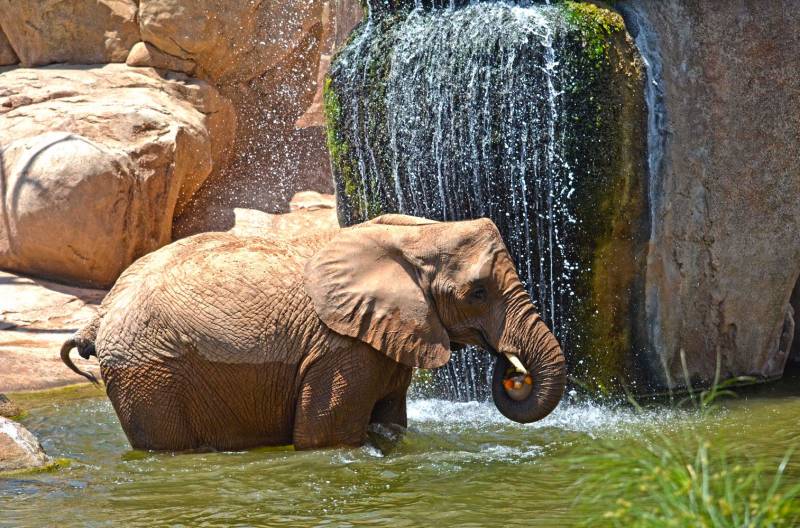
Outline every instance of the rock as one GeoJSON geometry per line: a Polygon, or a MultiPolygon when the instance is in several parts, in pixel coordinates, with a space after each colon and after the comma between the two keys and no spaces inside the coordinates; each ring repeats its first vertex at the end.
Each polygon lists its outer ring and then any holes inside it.
{"type": "MultiPolygon", "coordinates": [[[[59,352],[62,343],[92,319],[107,291],[65,286],[44,280],[25,277],[0,271],[0,366],[0,392],[12,392],[43,389],[64,385],[86,382],[85,378],[76,375],[61,362],[59,352]]],[[[98,364],[95,358],[85,361],[73,352],[72,359],[81,369],[91,371],[99,376],[98,364]]]]}
{"type": "Polygon", "coordinates": [[[133,0],[81,0],[59,1],[24,0],[0,0],[0,24],[24,67],[63,62],[85,64],[116,62],[124,62],[132,45],[140,40],[137,22],[137,2],[133,0]]]}
{"type": "Polygon", "coordinates": [[[17,64],[19,60],[10,43],[0,27],[0,67],[17,64]]]}
{"type": "MultiPolygon", "coordinates": [[[[274,237],[291,238],[307,232],[337,228],[338,224],[335,208],[335,199],[333,195],[309,191],[297,193],[291,200],[289,212],[280,214],[268,213],[257,209],[221,206],[204,210],[206,216],[196,217],[196,224],[208,227],[215,231],[230,231],[239,234],[274,237]]],[[[178,231],[180,225],[176,225],[175,237],[189,236],[187,232],[178,231]]]]}
{"type": "Polygon", "coordinates": [[[331,195],[325,195],[315,192],[302,192],[296,194],[290,203],[291,212],[283,214],[271,214],[252,209],[236,208],[233,211],[235,225],[229,230],[240,235],[292,238],[311,232],[316,232],[338,228],[335,206],[335,197],[331,195]]]}
{"type": "Polygon", "coordinates": [[[180,213],[203,181],[224,163],[236,121],[230,104],[206,83],[176,73],[162,78],[152,69],[133,69],[120,64],[101,67],[84,66],[67,68],[15,69],[0,74],[0,131],[5,179],[1,202],[4,221],[0,226],[0,268],[89,285],[110,286],[124,268],[138,257],[171,241],[173,216],[180,213]]]}
{"type": "Polygon", "coordinates": [[[266,76],[268,81],[280,66],[291,64],[304,47],[316,45],[321,29],[321,1],[283,0],[279,2],[238,2],[227,0],[139,0],[138,18],[142,39],[171,55],[192,60],[197,64],[200,76],[219,84],[243,83],[266,76]]]}
{"type": "Polygon", "coordinates": [[[33,469],[47,465],[49,460],[37,438],[20,424],[0,416],[0,472],[33,469]]]}
{"type": "Polygon", "coordinates": [[[0,393],[0,417],[11,418],[20,415],[22,411],[20,407],[13,402],[4,394],[0,393]]]}
{"type": "Polygon", "coordinates": [[[362,18],[364,12],[361,2],[353,0],[337,0],[332,7],[330,1],[323,3],[322,21],[323,27],[321,53],[317,74],[316,90],[312,103],[296,123],[297,128],[323,127],[325,123],[323,112],[323,96],[324,80],[327,74],[333,55],[347,40],[350,33],[362,18]]]}
{"type": "Polygon", "coordinates": [[[126,65],[134,67],[150,67],[181,72],[192,75],[195,69],[195,63],[190,60],[186,60],[163,52],[151,44],[143,42],[139,42],[134,45],[127,58],[126,65]]]}
{"type": "Polygon", "coordinates": [[[710,0],[640,0],[624,2],[622,7],[641,15],[644,30],[650,34],[662,69],[660,83],[665,114],[663,156],[651,181],[653,222],[647,268],[646,307],[650,337],[649,357],[665,384],[680,385],[684,382],[680,354],[684,351],[690,376],[712,381],[718,356],[723,377],[746,375],[770,378],[782,375],[786,360],[792,313],[798,313],[800,298],[791,299],[800,271],[800,161],[795,146],[800,130],[800,33],[790,28],[800,27],[800,10],[784,2],[751,3],[744,0],[717,2],[710,0]]]}
{"type": "Polygon", "coordinates": [[[188,211],[178,219],[177,232],[187,234],[210,229],[227,229],[233,226],[233,208],[250,208],[274,212],[286,212],[291,195],[300,190],[310,189],[322,192],[332,192],[327,155],[322,128],[296,130],[295,123],[313,101],[321,49],[323,1],[319,0],[286,0],[279,2],[232,2],[228,0],[203,0],[195,2],[180,0],[140,0],[139,19],[142,39],[168,54],[195,61],[197,76],[219,87],[220,91],[233,102],[239,119],[230,166],[218,177],[210,178],[188,211]]]}

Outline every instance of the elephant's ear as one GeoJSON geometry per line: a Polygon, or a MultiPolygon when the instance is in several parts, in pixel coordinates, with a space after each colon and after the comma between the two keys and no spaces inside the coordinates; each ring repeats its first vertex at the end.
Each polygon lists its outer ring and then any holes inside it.
{"type": "Polygon", "coordinates": [[[401,250],[403,233],[413,228],[382,224],[345,229],[310,259],[305,268],[305,287],[321,320],[335,332],[361,340],[398,362],[411,367],[434,368],[446,363],[450,358],[449,337],[435,310],[419,265],[410,261],[401,250]]]}

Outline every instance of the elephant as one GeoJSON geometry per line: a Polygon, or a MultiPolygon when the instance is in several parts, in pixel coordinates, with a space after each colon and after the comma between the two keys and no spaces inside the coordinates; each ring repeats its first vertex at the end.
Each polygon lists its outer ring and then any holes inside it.
{"type": "Polygon", "coordinates": [[[61,356],[68,367],[92,380],[93,376],[76,368],[68,354],[75,347],[82,356],[97,355],[104,386],[131,446],[136,449],[183,451],[203,449],[238,450],[267,445],[291,445],[298,449],[362,445],[371,423],[406,428],[406,397],[414,368],[433,369],[449,361],[451,345],[475,345],[496,356],[492,384],[493,403],[505,417],[524,424],[544,418],[560,403],[566,383],[565,361],[560,345],[534,307],[496,226],[488,218],[447,223],[391,213],[351,227],[286,239],[211,231],[178,240],[135,261],[118,279],[91,322],[62,345],[61,356]]]}

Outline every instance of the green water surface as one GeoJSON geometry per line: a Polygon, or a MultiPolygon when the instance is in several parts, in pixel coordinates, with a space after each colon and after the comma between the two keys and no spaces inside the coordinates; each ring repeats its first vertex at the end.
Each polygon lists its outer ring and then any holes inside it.
{"type": "MultiPolygon", "coordinates": [[[[0,478],[0,526],[395,526],[538,526],[611,525],[615,497],[634,502],[649,500],[646,492],[634,493],[618,472],[635,466],[653,444],[666,439],[691,456],[700,442],[708,443],[710,452],[726,451],[729,461],[749,467],[765,467],[772,472],[789,449],[799,446],[800,392],[796,378],[769,387],[747,390],[712,413],[701,413],[661,404],[638,410],[630,406],[567,401],[544,421],[524,426],[506,421],[490,403],[459,403],[437,400],[412,400],[409,405],[409,430],[403,438],[393,442],[389,434],[375,434],[371,444],[363,448],[297,452],[290,449],[264,449],[240,453],[162,454],[131,451],[109,402],[103,397],[31,402],[24,424],[39,437],[49,455],[74,459],[69,467],[53,472],[0,478]]],[[[800,466],[791,461],[784,477],[785,484],[800,483],[800,466]]]]}

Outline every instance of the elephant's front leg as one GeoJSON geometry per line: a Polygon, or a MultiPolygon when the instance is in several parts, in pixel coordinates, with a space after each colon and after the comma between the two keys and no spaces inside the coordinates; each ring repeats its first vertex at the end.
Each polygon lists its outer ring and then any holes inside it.
{"type": "Polygon", "coordinates": [[[324,354],[310,366],[302,381],[296,408],[293,443],[298,450],[336,446],[359,446],[365,442],[369,423],[375,418],[392,421],[405,422],[405,391],[410,381],[410,369],[390,360],[364,344],[356,343],[347,350],[330,351],[324,354]]]}

